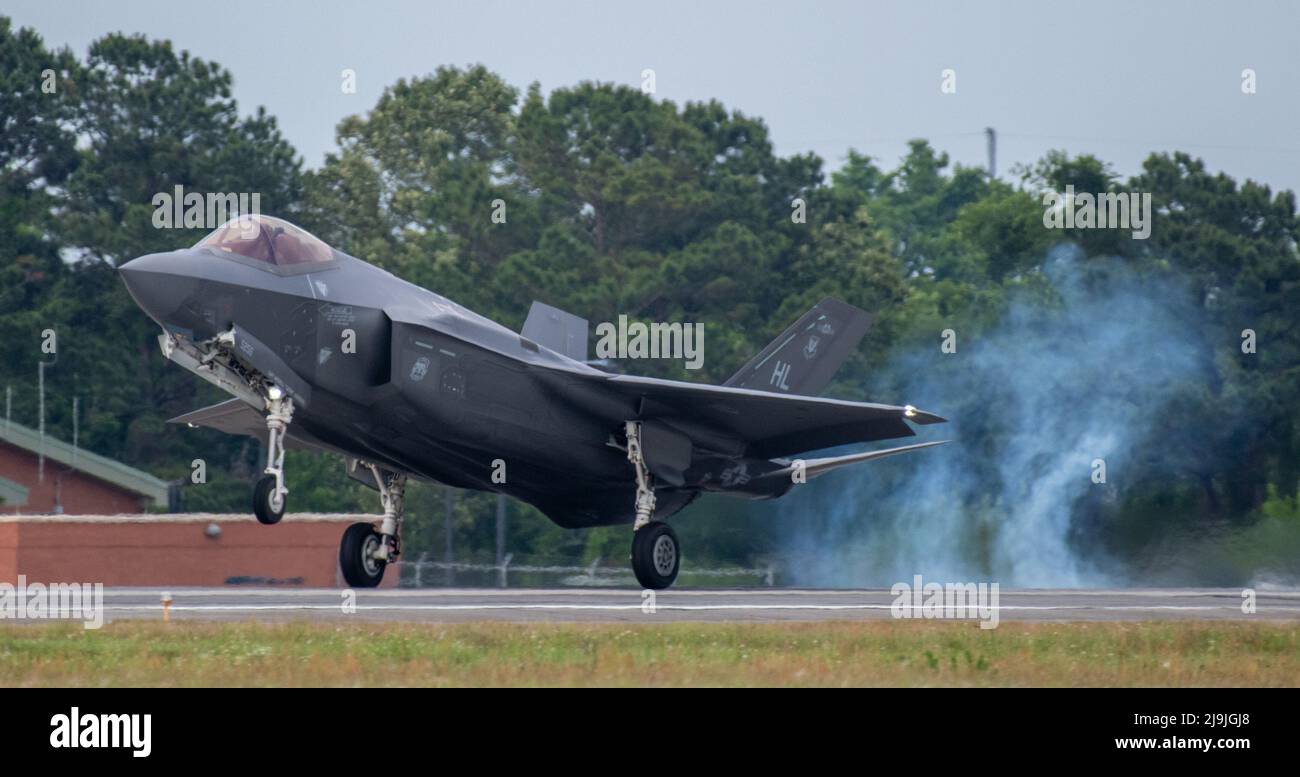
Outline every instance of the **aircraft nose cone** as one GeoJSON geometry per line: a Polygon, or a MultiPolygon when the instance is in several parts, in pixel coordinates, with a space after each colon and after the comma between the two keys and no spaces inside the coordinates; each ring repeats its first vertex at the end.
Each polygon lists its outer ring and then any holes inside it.
{"type": "Polygon", "coordinates": [[[134,301],[152,318],[161,323],[172,315],[184,300],[189,282],[183,277],[176,275],[176,257],[171,254],[150,254],[131,260],[117,269],[134,301]]]}

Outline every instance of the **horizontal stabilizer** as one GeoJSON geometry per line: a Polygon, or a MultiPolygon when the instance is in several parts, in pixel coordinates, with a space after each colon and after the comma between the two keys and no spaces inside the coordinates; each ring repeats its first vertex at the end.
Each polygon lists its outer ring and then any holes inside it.
{"type": "MultiPolygon", "coordinates": [[[[834,457],[803,459],[803,471],[808,480],[841,467],[882,458],[944,444],[951,440],[942,440],[871,451],[834,457]]],[[[763,478],[789,478],[796,468],[793,462],[790,466],[764,474],[763,478]]]]}
{"type": "Polygon", "coordinates": [[[587,360],[589,325],[587,320],[539,301],[534,301],[521,331],[522,336],[544,347],[575,360],[583,362],[587,360]]]}

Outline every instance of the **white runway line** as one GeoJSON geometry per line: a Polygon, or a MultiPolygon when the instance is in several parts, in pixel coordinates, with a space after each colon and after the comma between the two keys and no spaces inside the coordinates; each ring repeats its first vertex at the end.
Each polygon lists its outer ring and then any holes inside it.
{"type": "MultiPolygon", "coordinates": [[[[640,595],[640,589],[458,589],[420,588],[416,589],[358,589],[365,597],[406,598],[426,596],[435,597],[459,596],[536,598],[547,596],[617,596],[640,595]]],[[[1240,589],[1208,589],[1186,590],[1158,589],[1136,590],[1076,589],[1016,589],[1000,591],[1002,596],[1109,597],[1224,597],[1241,598],[1240,589]]],[[[722,596],[728,597],[749,596],[796,597],[801,596],[891,596],[889,589],[783,589],[752,588],[748,589],[673,590],[659,595],[675,597],[722,596]]],[[[250,589],[188,588],[176,587],[167,590],[174,596],[221,597],[257,596],[298,597],[339,595],[343,588],[312,589],[278,589],[270,588],[250,589]]],[[[105,598],[159,595],[165,589],[105,588],[105,598]]],[[[1300,591],[1256,591],[1258,597],[1300,599],[1300,591]]]]}
{"type": "MultiPolygon", "coordinates": [[[[576,611],[641,611],[642,604],[520,604],[455,604],[355,605],[356,612],[373,611],[486,611],[509,610],[576,611]]],[[[654,610],[684,611],[769,611],[812,610],[816,611],[893,610],[895,606],[888,604],[833,605],[829,604],[740,604],[690,605],[656,604],[654,610]]],[[[1001,605],[986,609],[1001,611],[1111,611],[1115,612],[1180,611],[1209,611],[1218,610],[1240,612],[1240,606],[1230,605],[1001,605]]],[[[172,605],[173,612],[306,611],[343,611],[340,604],[277,604],[251,605],[172,605]]],[[[162,605],[115,605],[102,608],[107,612],[161,612],[162,605]]],[[[1254,615],[1276,612],[1300,613],[1300,607],[1259,607],[1254,615]]],[[[924,613],[924,607],[905,606],[900,608],[924,613]]]]}
{"type": "MultiPolygon", "coordinates": [[[[469,588],[373,589],[254,587],[137,588],[105,588],[105,615],[120,618],[156,618],[162,613],[161,593],[170,592],[173,613],[195,619],[246,618],[272,620],[296,617],[338,621],[350,615],[400,621],[428,623],[470,619],[509,621],[520,621],[600,622],[602,612],[610,622],[689,620],[693,616],[740,622],[774,622],[824,619],[885,619],[894,611],[910,619],[924,619],[928,605],[911,601],[901,602],[887,589],[681,589],[658,593],[653,613],[647,612],[640,588],[478,589],[469,588]],[[348,596],[349,611],[344,611],[342,596],[348,596]]],[[[1008,621],[1190,619],[1246,621],[1250,619],[1300,620],[1300,591],[1257,591],[1256,612],[1242,613],[1241,589],[1135,589],[1129,590],[1055,589],[1003,590],[995,611],[1008,621]]],[[[967,610],[967,617],[949,620],[978,621],[977,611],[967,610]]]]}

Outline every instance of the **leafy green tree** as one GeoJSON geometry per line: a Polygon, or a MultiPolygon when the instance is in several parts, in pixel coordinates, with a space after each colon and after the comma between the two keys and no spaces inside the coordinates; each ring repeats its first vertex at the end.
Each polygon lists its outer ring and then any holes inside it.
{"type": "MultiPolygon", "coordinates": [[[[57,200],[58,219],[48,219],[45,232],[67,261],[46,260],[43,277],[27,274],[25,282],[47,283],[49,292],[29,300],[17,314],[0,310],[0,327],[20,329],[13,341],[31,343],[4,365],[9,378],[24,388],[33,386],[40,332],[48,327],[58,333],[58,359],[47,372],[47,423],[53,433],[70,438],[72,398],[81,402],[81,443],[93,450],[140,464],[165,477],[187,477],[192,458],[205,458],[213,474],[241,468],[236,459],[250,455],[244,442],[226,438],[207,445],[165,424],[165,419],[222,398],[216,391],[165,364],[158,354],[155,326],[134,306],[114,271],[115,265],[138,255],[192,245],[205,229],[159,229],[154,225],[155,194],[173,195],[178,184],[187,192],[258,193],[264,211],[292,214],[300,198],[300,161],[264,110],[242,119],[230,94],[230,74],[215,65],[174,51],[168,42],[114,34],[93,42],[85,65],[76,66],[67,55],[60,55],[65,78],[60,81],[61,102],[51,101],[43,122],[27,123],[34,136],[45,138],[50,176],[62,185],[57,200]],[[70,139],[75,135],[85,142],[78,154],[70,139]]],[[[19,391],[19,420],[35,421],[35,391],[19,391]]],[[[230,495],[227,506],[244,505],[247,495],[230,495]]],[[[48,210],[37,197],[28,212],[48,210]]],[[[36,54],[25,68],[33,71],[41,65],[36,54]]]]}
{"type": "Polygon", "coordinates": [[[480,65],[463,70],[444,66],[430,76],[400,81],[385,90],[372,112],[347,118],[338,126],[339,153],[329,155],[321,169],[308,176],[306,224],[343,249],[471,306],[491,300],[481,287],[511,251],[535,242],[528,201],[511,183],[513,166],[508,145],[514,122],[512,111],[518,92],[480,65]]]}
{"type": "Polygon", "coordinates": [[[1202,325],[1214,347],[1218,379],[1198,391],[1200,402],[1185,411],[1213,421],[1192,445],[1197,454],[1193,467],[1209,510],[1241,517],[1262,506],[1271,483],[1283,497],[1295,495],[1300,472],[1296,455],[1298,431],[1295,420],[1300,408],[1300,331],[1296,326],[1300,302],[1300,222],[1297,218],[1295,193],[1288,191],[1273,194],[1268,187],[1249,181],[1240,186],[1225,174],[1209,174],[1202,160],[1181,154],[1153,154],[1144,162],[1143,171],[1130,182],[1129,190],[1151,192],[1158,220],[1144,251],[1154,261],[1171,262],[1191,278],[1205,311],[1202,325]],[[1255,352],[1246,353],[1244,333],[1254,331],[1255,352]]]}
{"type": "Polygon", "coordinates": [[[38,360],[50,358],[40,353],[41,333],[50,323],[37,312],[53,298],[66,269],[60,257],[61,245],[53,236],[61,204],[61,190],[79,160],[75,146],[74,122],[80,102],[76,79],[80,66],[69,51],[48,51],[39,35],[29,28],[14,29],[9,18],[0,16],[0,340],[7,344],[5,361],[0,362],[0,375],[6,385],[16,388],[15,413],[17,421],[33,417],[37,402],[34,391],[23,390],[34,384],[38,360]]]}

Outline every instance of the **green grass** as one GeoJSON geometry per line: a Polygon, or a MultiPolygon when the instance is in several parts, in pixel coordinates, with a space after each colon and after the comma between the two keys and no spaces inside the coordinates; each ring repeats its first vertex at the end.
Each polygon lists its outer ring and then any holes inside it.
{"type": "Polygon", "coordinates": [[[1300,627],[1293,624],[1172,622],[1040,624],[1004,624],[994,630],[980,630],[976,624],[920,622],[611,625],[607,624],[512,624],[490,623],[439,625],[293,622],[281,624],[118,622],[90,632],[72,624],[0,626],[0,686],[358,686],[381,685],[452,686],[941,686],[1293,686],[1300,683],[1300,627]]]}

